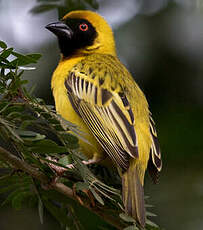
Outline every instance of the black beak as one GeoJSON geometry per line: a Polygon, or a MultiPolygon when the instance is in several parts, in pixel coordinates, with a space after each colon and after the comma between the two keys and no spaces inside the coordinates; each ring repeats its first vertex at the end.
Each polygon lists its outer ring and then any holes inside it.
{"type": "Polygon", "coordinates": [[[60,21],[58,22],[51,23],[44,27],[56,35],[57,37],[62,38],[67,38],[71,39],[73,34],[73,32],[69,26],[68,26],[64,23],[60,21]]]}

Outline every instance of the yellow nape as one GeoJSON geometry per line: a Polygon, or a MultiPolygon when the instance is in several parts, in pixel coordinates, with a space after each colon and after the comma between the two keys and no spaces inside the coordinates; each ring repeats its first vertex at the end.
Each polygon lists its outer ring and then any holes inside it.
{"type": "Polygon", "coordinates": [[[84,49],[81,51],[88,53],[93,52],[105,54],[110,54],[114,56],[116,56],[116,51],[114,37],[113,33],[111,28],[104,18],[98,14],[94,12],[85,10],[81,10],[77,11],[72,11],[64,16],[62,20],[65,20],[69,18],[79,18],[88,20],[93,26],[96,30],[98,35],[93,45],[89,47],[84,50],[84,49]]]}

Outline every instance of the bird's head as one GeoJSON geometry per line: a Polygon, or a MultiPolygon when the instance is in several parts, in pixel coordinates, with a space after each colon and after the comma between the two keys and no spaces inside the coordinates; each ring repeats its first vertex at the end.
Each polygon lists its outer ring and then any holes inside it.
{"type": "Polygon", "coordinates": [[[116,53],[115,48],[115,44],[113,34],[111,28],[105,20],[105,19],[96,13],[91,11],[72,11],[64,16],[62,20],[57,22],[48,24],[46,28],[52,32],[57,36],[59,44],[60,49],[63,57],[70,57],[74,55],[85,55],[93,53],[99,53],[115,55],[116,53]]]}

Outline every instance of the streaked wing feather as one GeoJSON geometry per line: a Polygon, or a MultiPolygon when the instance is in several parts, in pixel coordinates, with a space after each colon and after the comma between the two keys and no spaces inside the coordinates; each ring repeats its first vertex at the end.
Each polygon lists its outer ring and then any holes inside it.
{"type": "Polygon", "coordinates": [[[138,152],[135,129],[134,126],[134,117],[129,103],[124,93],[119,93],[111,92],[105,88],[104,88],[93,83],[84,72],[82,73],[75,68],[69,75],[65,82],[65,85],[67,89],[69,99],[72,104],[74,109],[82,118],[103,148],[116,164],[125,170],[129,167],[129,161],[130,157],[138,157],[138,152]]]}
{"type": "Polygon", "coordinates": [[[95,113],[94,114],[90,108],[88,108],[88,105],[81,101],[79,111],[84,120],[91,130],[106,152],[109,154],[113,161],[115,161],[120,167],[124,169],[128,168],[128,157],[123,151],[119,149],[119,146],[115,144],[113,136],[112,136],[110,131],[104,128],[104,126],[100,120],[95,113]],[[118,154],[113,154],[116,152],[118,154]]]}
{"type": "Polygon", "coordinates": [[[150,117],[150,131],[151,135],[152,143],[150,151],[150,156],[148,165],[148,169],[151,176],[154,182],[156,183],[158,179],[159,172],[161,171],[162,167],[161,153],[160,146],[158,141],[157,134],[155,127],[155,124],[151,116],[150,117]]]}

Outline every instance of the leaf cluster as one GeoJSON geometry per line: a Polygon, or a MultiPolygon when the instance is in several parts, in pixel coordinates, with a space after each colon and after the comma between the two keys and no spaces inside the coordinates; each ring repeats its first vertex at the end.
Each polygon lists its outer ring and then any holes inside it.
{"type": "MultiPolygon", "coordinates": [[[[40,180],[27,171],[23,171],[10,161],[0,156],[0,194],[4,194],[6,197],[2,205],[11,204],[15,209],[19,209],[25,205],[38,207],[39,215],[41,223],[43,223],[43,214],[45,209],[60,223],[63,228],[74,229],[83,229],[77,214],[78,202],[63,194],[49,186],[52,182],[56,180],[74,191],[80,201],[86,209],[98,215],[103,216],[105,221],[111,224],[116,222],[127,230],[134,229],[138,229],[133,218],[121,214],[119,219],[119,213],[123,211],[120,188],[116,189],[98,178],[103,178],[96,175],[94,170],[92,170],[82,163],[85,158],[79,150],[78,139],[85,136],[78,128],[55,113],[52,106],[46,105],[43,100],[35,97],[25,88],[26,81],[22,79],[23,72],[27,69],[34,69],[26,66],[37,62],[41,54],[33,54],[23,55],[16,52],[12,48],[8,48],[4,42],[0,41],[0,114],[0,147],[19,159],[23,163],[30,165],[35,171],[40,172],[48,178],[46,184],[42,184],[40,180]],[[50,167],[51,164],[67,170],[59,179],[54,169],[50,167]],[[66,166],[70,164],[74,164],[73,170],[66,166]],[[110,216],[110,220],[105,219],[110,216]],[[49,160],[54,159],[55,161],[49,160]]],[[[157,229],[154,223],[147,221],[147,229],[157,229]]],[[[152,214],[148,213],[149,217],[152,214]]]]}
{"type": "MultiPolygon", "coordinates": [[[[16,94],[19,88],[23,85],[27,83],[27,81],[21,79],[21,75],[23,74],[23,70],[25,65],[36,63],[41,56],[40,54],[33,54],[23,55],[18,53],[13,50],[13,48],[8,48],[6,44],[2,41],[0,41],[0,67],[1,73],[0,71],[1,76],[0,81],[0,93],[1,97],[6,95],[9,96],[11,92],[12,95],[16,94]]],[[[32,69],[29,67],[27,67],[27,69],[32,69]]]]}

